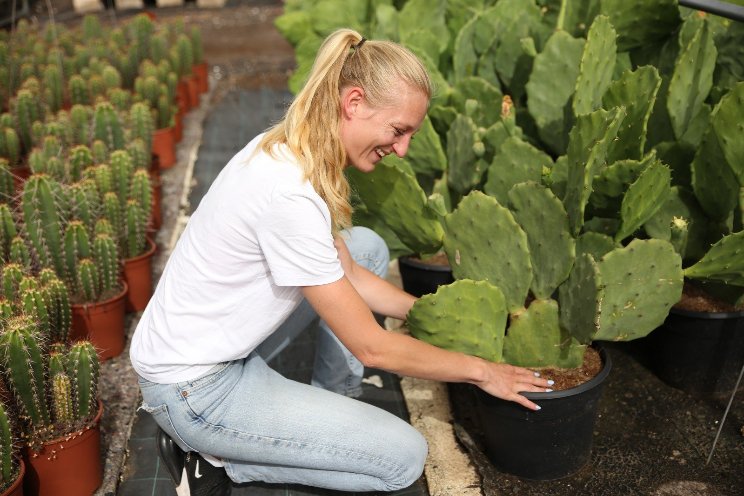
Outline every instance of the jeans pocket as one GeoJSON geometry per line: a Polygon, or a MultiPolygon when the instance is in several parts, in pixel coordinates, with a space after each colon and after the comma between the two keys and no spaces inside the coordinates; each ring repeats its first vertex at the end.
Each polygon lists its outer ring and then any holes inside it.
{"type": "Polygon", "coordinates": [[[142,409],[151,415],[160,428],[162,428],[182,450],[187,451],[197,451],[183,440],[176,430],[168,412],[167,404],[163,404],[156,407],[153,407],[143,402],[141,409],[142,409]]]}

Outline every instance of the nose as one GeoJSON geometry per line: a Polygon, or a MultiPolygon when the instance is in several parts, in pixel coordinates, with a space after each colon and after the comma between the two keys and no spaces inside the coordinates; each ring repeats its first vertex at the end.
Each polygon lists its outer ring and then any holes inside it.
{"type": "Polygon", "coordinates": [[[398,157],[402,158],[406,155],[408,148],[410,144],[411,137],[408,135],[404,135],[399,138],[397,142],[393,143],[392,148],[394,152],[398,157]]]}

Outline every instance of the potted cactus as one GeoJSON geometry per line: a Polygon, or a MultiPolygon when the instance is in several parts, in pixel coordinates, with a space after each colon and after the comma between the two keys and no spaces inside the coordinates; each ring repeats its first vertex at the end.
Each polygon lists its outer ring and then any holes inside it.
{"type": "Polygon", "coordinates": [[[92,494],[100,485],[103,473],[100,457],[100,434],[99,425],[103,409],[102,403],[98,400],[97,387],[99,364],[95,349],[89,341],[79,341],[69,346],[60,344],[42,346],[37,324],[28,316],[20,315],[7,320],[0,342],[0,358],[13,396],[20,409],[24,423],[25,460],[27,471],[24,481],[26,495],[92,494]]]}
{"type": "MultiPolygon", "coordinates": [[[[643,337],[663,322],[670,308],[679,300],[682,288],[681,259],[670,242],[664,240],[613,238],[587,229],[583,217],[593,174],[604,162],[609,144],[614,140],[625,113],[622,107],[608,111],[600,110],[578,117],[568,143],[566,194],[561,201],[549,188],[535,181],[518,182],[509,189],[506,199],[499,200],[478,190],[467,195],[452,212],[443,216],[443,244],[457,281],[419,299],[407,317],[410,333],[435,345],[516,365],[538,368],[569,369],[582,366],[594,340],[620,341],[643,337]]],[[[609,357],[603,353],[604,370],[587,384],[566,390],[528,395],[544,408],[538,413],[483,395],[480,400],[484,410],[497,412],[499,419],[485,423],[487,450],[496,467],[523,477],[545,479],[561,477],[576,471],[588,460],[594,415],[600,390],[596,389],[609,371],[609,357]],[[552,425],[539,433],[546,445],[531,437],[524,450],[514,450],[514,442],[505,443],[505,437],[518,432],[518,425],[526,419],[534,433],[542,419],[552,419],[562,411],[584,413],[566,419],[566,429],[556,430],[552,425]],[[553,449],[570,450],[558,456],[553,449]],[[568,426],[576,421],[576,432],[568,426]],[[565,404],[577,400],[579,406],[565,404]]],[[[667,176],[666,186],[654,173],[641,177],[637,186],[626,194],[622,219],[630,233],[650,208],[639,193],[657,185],[668,188],[668,170],[658,161],[652,171],[667,176]]]]}
{"type": "Polygon", "coordinates": [[[0,496],[23,496],[23,480],[25,473],[25,465],[20,455],[20,448],[8,408],[3,401],[0,401],[0,496]]]}

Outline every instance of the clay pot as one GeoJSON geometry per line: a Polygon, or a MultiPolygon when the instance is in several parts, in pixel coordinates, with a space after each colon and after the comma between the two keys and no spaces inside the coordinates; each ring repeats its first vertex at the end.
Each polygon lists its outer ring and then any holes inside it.
{"type": "Polygon", "coordinates": [[[126,302],[126,311],[138,311],[144,310],[152,295],[153,286],[152,271],[152,260],[157,248],[154,242],[147,238],[148,248],[144,254],[124,260],[124,279],[129,289],[127,293],[126,302]]]}
{"type": "Polygon", "coordinates": [[[176,163],[175,148],[175,139],[173,127],[158,129],[153,133],[152,152],[158,156],[160,169],[166,169],[171,167],[176,163]]]}
{"type": "Polygon", "coordinates": [[[208,90],[208,65],[205,61],[192,66],[192,72],[197,80],[197,86],[200,93],[206,93],[208,90]]]}
{"type": "Polygon", "coordinates": [[[33,452],[29,448],[25,449],[26,474],[24,478],[24,495],[29,496],[91,496],[102,483],[103,475],[100,452],[100,421],[103,411],[103,404],[99,401],[98,413],[89,426],[82,430],[66,435],[43,444],[40,452],[33,452]]]}
{"type": "Polygon", "coordinates": [[[127,284],[123,280],[122,284],[123,288],[120,293],[107,300],[93,303],[72,304],[72,326],[70,337],[72,341],[83,339],[87,339],[91,341],[97,350],[99,358],[102,361],[118,356],[123,351],[125,338],[124,332],[125,328],[124,321],[128,288],[127,284]]]}
{"type": "Polygon", "coordinates": [[[191,109],[199,107],[200,103],[200,95],[197,78],[193,76],[186,79],[188,87],[188,91],[189,105],[191,109]]]}

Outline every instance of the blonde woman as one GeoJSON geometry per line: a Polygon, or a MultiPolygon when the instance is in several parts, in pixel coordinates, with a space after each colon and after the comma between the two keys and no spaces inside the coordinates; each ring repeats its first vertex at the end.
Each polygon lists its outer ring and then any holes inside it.
{"type": "Polygon", "coordinates": [[[181,495],[229,494],[232,482],[294,483],[347,491],[390,491],[408,487],[421,476],[427,452],[426,441],[414,428],[392,414],[351,398],[358,395],[364,365],[414,377],[475,384],[493,395],[539,409],[518,392],[545,390],[550,384],[531,371],[440,349],[410,337],[383,330],[372,313],[404,319],[416,298],[383,280],[389,256],[383,241],[370,230],[350,227],[349,188],[343,173],[347,166],[370,172],[386,154],[404,156],[427,111],[432,89],[425,68],[409,51],[392,42],[366,40],[353,30],[339,30],[324,40],[308,80],[279,124],[253,140],[226,165],[189,221],[168,262],[154,294],[135,331],[130,354],[143,394],[143,409],[151,413],[162,430],[158,446],[181,495]],[[319,316],[321,323],[312,386],[288,380],[265,365],[288,341],[319,316]]]}

